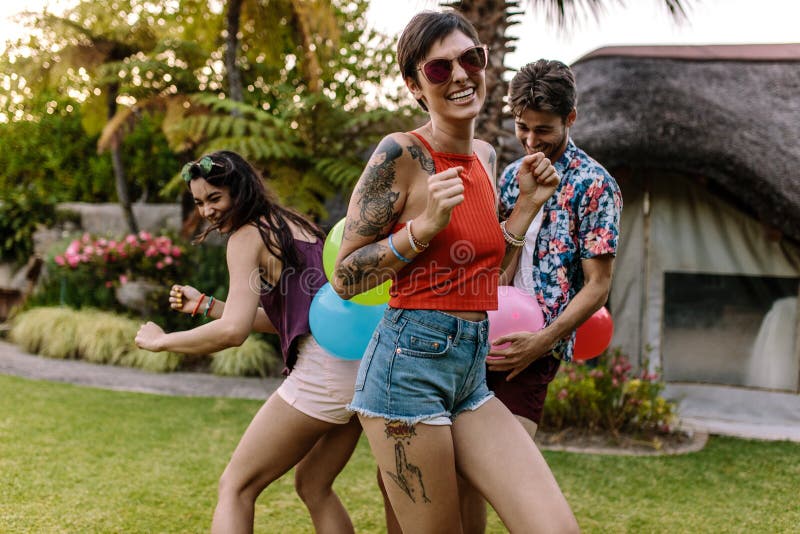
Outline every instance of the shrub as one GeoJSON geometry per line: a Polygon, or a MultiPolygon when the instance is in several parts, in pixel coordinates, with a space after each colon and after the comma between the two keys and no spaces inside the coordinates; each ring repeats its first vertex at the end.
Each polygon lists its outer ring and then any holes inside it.
{"type": "Polygon", "coordinates": [[[18,315],[12,320],[12,327],[9,333],[9,339],[27,352],[40,354],[47,357],[61,359],[78,357],[76,327],[76,316],[69,308],[51,307],[41,307],[29,310],[18,315]]]}
{"type": "Polygon", "coordinates": [[[660,396],[664,386],[657,374],[648,372],[646,363],[640,372],[634,373],[628,358],[618,349],[600,356],[595,367],[582,362],[564,364],[549,387],[545,403],[542,425],[543,430],[560,430],[571,427],[593,431],[607,431],[616,436],[622,433],[649,436],[661,433],[669,433],[675,417],[676,405],[660,396]]]}
{"type": "MultiPolygon", "coordinates": [[[[152,257],[144,261],[130,260],[130,256],[119,262],[103,261],[102,253],[97,257],[97,250],[107,250],[113,242],[116,252],[108,258],[119,259],[119,246],[131,236],[119,240],[103,239],[89,235],[60,242],[51,249],[46,260],[46,268],[42,283],[26,302],[27,309],[38,306],[68,306],[74,308],[95,308],[107,311],[147,318],[164,327],[166,331],[183,330],[197,326],[197,319],[170,310],[167,302],[169,287],[174,283],[191,285],[206,293],[224,299],[227,293],[228,277],[224,246],[206,244],[195,246],[160,236],[156,237],[145,234],[152,241],[161,243],[165,251],[168,242],[173,260],[169,267],[159,270],[152,257]],[[122,273],[126,282],[133,280],[154,282],[154,290],[146,293],[145,313],[139,310],[135,313],[117,300],[116,290],[120,289],[122,273]],[[89,258],[87,247],[92,247],[93,258],[89,258]],[[70,268],[69,257],[75,266],[70,268]],[[180,251],[178,256],[175,249],[180,251]]],[[[144,241],[139,234],[136,238],[140,253],[144,241]]]]}
{"type": "Polygon", "coordinates": [[[214,374],[228,376],[259,376],[263,377],[276,375],[282,369],[283,359],[272,345],[252,334],[241,346],[228,348],[212,355],[211,369],[214,374]]]}
{"type": "Polygon", "coordinates": [[[183,359],[183,355],[167,352],[154,353],[140,350],[134,343],[134,337],[140,325],[140,321],[109,313],[91,309],[75,310],[64,307],[40,307],[25,311],[14,318],[9,336],[10,340],[30,352],[53,358],[76,358],[97,363],[104,363],[139,368],[151,371],[163,372],[176,370],[183,359]]]}
{"type": "Polygon", "coordinates": [[[171,284],[176,278],[181,257],[184,252],[183,248],[173,243],[172,238],[165,236],[155,236],[143,231],[136,234],[130,234],[121,239],[116,240],[93,236],[86,233],[79,239],[73,240],[63,253],[55,256],[54,261],[60,267],[71,270],[80,270],[88,273],[107,287],[124,284],[133,279],[142,279],[162,284],[171,284]]]}
{"type": "Polygon", "coordinates": [[[8,261],[23,265],[32,253],[34,248],[33,235],[40,224],[50,224],[54,222],[55,205],[52,201],[23,192],[13,191],[5,193],[0,201],[0,241],[0,261],[8,261]]]}

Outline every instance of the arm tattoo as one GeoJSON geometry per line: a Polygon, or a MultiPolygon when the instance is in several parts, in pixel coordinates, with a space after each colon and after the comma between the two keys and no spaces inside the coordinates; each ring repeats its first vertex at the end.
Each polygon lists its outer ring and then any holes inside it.
{"type": "Polygon", "coordinates": [[[403,440],[409,445],[412,436],[416,435],[415,426],[396,421],[387,421],[385,431],[387,438],[395,438],[395,451],[396,473],[385,472],[415,504],[419,498],[424,503],[430,503],[431,501],[426,494],[422,478],[422,472],[419,467],[409,462],[404,447],[403,440]]]}
{"type": "Polygon", "coordinates": [[[497,175],[496,174],[496,151],[492,148],[490,153],[488,162],[490,167],[490,170],[493,176],[497,175]]]}
{"type": "Polygon", "coordinates": [[[344,261],[340,265],[335,274],[345,286],[356,286],[362,283],[365,278],[376,270],[387,253],[384,246],[376,244],[371,244],[355,251],[344,261]]]}
{"type": "Polygon", "coordinates": [[[395,181],[395,171],[396,161],[402,154],[402,149],[399,144],[390,138],[386,138],[379,145],[369,163],[363,179],[356,193],[360,197],[358,201],[360,209],[360,221],[358,221],[356,231],[360,236],[373,236],[380,233],[394,218],[394,204],[401,194],[391,189],[395,181]]]}
{"type": "Polygon", "coordinates": [[[415,145],[411,145],[407,147],[407,148],[413,159],[418,160],[423,170],[429,175],[435,174],[435,165],[433,159],[426,154],[421,148],[415,145]]]}

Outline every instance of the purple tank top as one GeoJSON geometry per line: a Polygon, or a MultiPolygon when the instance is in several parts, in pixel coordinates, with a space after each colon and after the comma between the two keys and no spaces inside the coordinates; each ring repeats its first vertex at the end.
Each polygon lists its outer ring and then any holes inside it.
{"type": "Polygon", "coordinates": [[[304,264],[300,270],[284,267],[277,286],[261,289],[260,302],[267,316],[276,329],[279,337],[285,365],[284,374],[288,374],[297,360],[297,346],[301,337],[310,333],[309,318],[309,309],[314,296],[327,281],[322,260],[323,241],[319,239],[313,243],[294,238],[294,244],[304,264]]]}

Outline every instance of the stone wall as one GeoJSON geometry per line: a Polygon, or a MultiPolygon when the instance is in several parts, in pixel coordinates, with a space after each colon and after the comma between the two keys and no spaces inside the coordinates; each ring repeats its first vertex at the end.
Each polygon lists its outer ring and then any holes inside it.
{"type": "MultiPolygon", "coordinates": [[[[119,204],[113,203],[92,203],[68,202],[58,204],[58,209],[73,211],[81,215],[81,227],[84,231],[94,234],[110,236],[119,236],[129,233],[122,210],[119,204]]],[[[140,230],[156,233],[164,230],[179,231],[181,227],[181,204],[157,204],[135,203],[132,208],[140,230]]]]}

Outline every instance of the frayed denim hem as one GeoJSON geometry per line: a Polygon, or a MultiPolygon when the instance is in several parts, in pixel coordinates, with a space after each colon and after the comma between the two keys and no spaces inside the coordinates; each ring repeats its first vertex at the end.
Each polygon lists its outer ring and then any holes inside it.
{"type": "Polygon", "coordinates": [[[489,391],[488,395],[482,398],[475,401],[461,410],[455,414],[452,418],[454,420],[460,415],[466,412],[470,411],[474,411],[478,409],[495,396],[493,392],[489,391]]]}
{"type": "Polygon", "coordinates": [[[451,416],[450,412],[442,412],[437,414],[433,414],[409,417],[389,415],[371,411],[366,409],[353,407],[350,403],[346,409],[364,417],[379,418],[389,421],[401,422],[409,425],[422,424],[429,424],[439,426],[448,426],[452,424],[451,416]],[[446,418],[446,422],[441,420],[446,418]],[[435,422],[438,420],[442,422],[435,422]]]}

